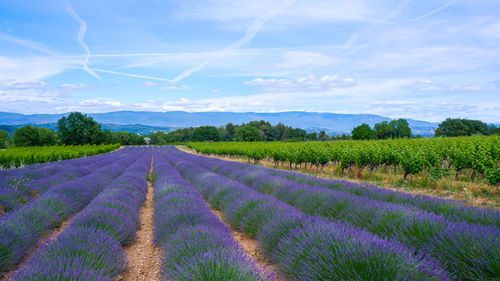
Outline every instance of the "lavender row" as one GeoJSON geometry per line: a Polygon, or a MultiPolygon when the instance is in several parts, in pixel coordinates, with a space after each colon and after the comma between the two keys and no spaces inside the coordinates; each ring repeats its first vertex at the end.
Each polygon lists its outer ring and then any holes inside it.
{"type": "MultiPolygon", "coordinates": [[[[296,172],[278,170],[242,163],[225,161],[213,158],[207,158],[210,160],[204,160],[206,165],[204,167],[211,169],[219,173],[232,173],[234,169],[228,171],[223,169],[229,166],[243,170],[259,172],[263,175],[270,175],[279,177],[283,179],[285,184],[290,184],[286,180],[301,184],[336,190],[342,192],[353,194],[360,197],[413,207],[440,215],[450,219],[459,221],[463,220],[469,223],[478,223],[486,225],[494,225],[500,228],[500,212],[489,208],[481,208],[464,205],[461,201],[433,197],[424,195],[404,193],[406,192],[389,190],[365,183],[356,183],[344,180],[328,179],[324,179],[296,172]],[[219,163],[224,163],[224,166],[220,167],[219,163]]],[[[199,156],[189,154],[184,156],[186,159],[191,160],[199,159],[199,156]]]]}
{"type": "Polygon", "coordinates": [[[142,155],[135,163],[128,167],[122,175],[115,179],[77,215],[70,224],[60,235],[41,247],[12,278],[13,281],[28,280],[108,280],[125,270],[127,262],[121,244],[127,244],[135,239],[136,230],[139,225],[139,210],[144,202],[147,189],[146,177],[151,159],[150,148],[135,148],[142,155]]]}
{"type": "MultiPolygon", "coordinates": [[[[330,219],[342,221],[389,239],[395,239],[414,249],[418,252],[430,255],[441,262],[445,268],[460,280],[495,280],[500,274],[500,229],[496,227],[472,224],[447,219],[441,216],[423,211],[415,207],[396,204],[371,199],[333,190],[303,185],[260,172],[246,171],[235,168],[223,161],[219,161],[218,170],[255,190],[272,196],[310,215],[330,219]]],[[[202,166],[214,166],[214,162],[207,158],[195,157],[196,163],[202,166]]],[[[188,158],[191,156],[177,150],[171,149],[172,153],[188,158]]]]}
{"type": "Polygon", "coordinates": [[[447,272],[442,269],[437,262],[425,256],[413,254],[413,250],[396,241],[384,239],[348,224],[305,215],[294,208],[276,199],[258,192],[240,183],[219,175],[181,158],[171,150],[165,153],[167,159],[186,179],[192,183],[215,209],[221,210],[232,225],[250,236],[257,238],[264,252],[272,261],[277,263],[283,274],[290,280],[449,280],[447,272]]]}
{"type": "MultiPolygon", "coordinates": [[[[3,186],[0,189],[0,206],[2,206],[5,212],[11,212],[21,207],[35,198],[44,192],[64,182],[70,181],[88,175],[99,168],[117,160],[114,154],[102,154],[91,160],[87,158],[81,159],[73,159],[81,161],[72,161],[73,164],[79,163],[76,165],[68,165],[69,163],[60,169],[57,173],[33,180],[18,178],[9,185],[3,186]]],[[[125,156],[125,153],[120,153],[119,156],[125,156]]]]}
{"type": "Polygon", "coordinates": [[[61,171],[61,169],[68,168],[74,168],[83,166],[91,164],[91,163],[107,157],[108,155],[116,153],[117,151],[103,154],[98,154],[93,156],[82,158],[77,158],[66,160],[57,161],[49,163],[42,163],[30,165],[22,168],[18,168],[6,170],[0,170],[0,186],[4,186],[8,185],[14,181],[22,181],[38,179],[44,177],[52,175],[61,171]]]}
{"type": "Polygon", "coordinates": [[[179,175],[177,171],[163,159],[158,151],[155,155],[154,171],[158,175],[154,185],[154,243],[164,249],[161,268],[162,280],[236,280],[240,281],[249,280],[265,280],[271,277],[266,271],[258,270],[255,264],[248,259],[237,243],[233,240],[230,230],[213,214],[197,191],[179,175]]]}
{"type": "Polygon", "coordinates": [[[141,151],[133,151],[128,150],[113,155],[117,161],[109,165],[103,167],[91,174],[73,181],[64,183],[43,194],[43,195],[19,209],[4,216],[0,217],[0,273],[9,269],[22,259],[37,242],[39,238],[61,224],[69,216],[81,210],[101,192],[105,186],[117,177],[141,155],[141,151]],[[127,153],[129,157],[121,158],[122,153],[127,153]]]}

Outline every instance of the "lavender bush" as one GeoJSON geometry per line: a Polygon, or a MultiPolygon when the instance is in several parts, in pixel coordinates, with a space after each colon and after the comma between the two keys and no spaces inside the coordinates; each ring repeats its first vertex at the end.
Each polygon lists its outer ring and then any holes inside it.
{"type": "Polygon", "coordinates": [[[37,242],[40,237],[59,225],[66,218],[82,209],[104,189],[113,179],[117,177],[140,156],[143,155],[141,151],[124,150],[122,153],[126,153],[128,157],[122,158],[119,153],[113,153],[109,157],[116,157],[114,163],[100,168],[90,175],[59,185],[21,208],[2,217],[0,221],[0,273],[9,269],[24,257],[37,242]]]}
{"type": "Polygon", "coordinates": [[[11,280],[108,280],[125,270],[127,262],[121,244],[126,244],[134,239],[137,226],[139,209],[144,201],[147,186],[145,175],[148,170],[150,159],[149,149],[140,147],[137,151],[137,156],[130,159],[135,162],[127,168],[123,174],[117,177],[104,187],[104,190],[87,205],[82,212],[78,213],[62,234],[52,240],[46,245],[37,250],[31,258],[27,261],[25,266],[13,276],[11,280]],[[50,272],[44,269],[51,268],[50,272]]]}
{"type": "MultiPolygon", "coordinates": [[[[244,171],[226,166],[220,170],[261,193],[267,194],[293,206],[305,213],[315,216],[342,221],[389,239],[395,239],[414,249],[417,254],[431,255],[442,262],[444,268],[461,280],[496,280],[500,273],[500,258],[493,258],[500,255],[500,229],[492,225],[477,225],[423,211],[415,206],[390,203],[339,191],[300,184],[258,171],[244,171]],[[468,240],[460,236],[452,235],[453,231],[463,233],[467,237],[475,237],[468,240]],[[474,253],[473,257],[463,253],[474,253]],[[459,248],[460,250],[448,251],[453,248],[459,248]]],[[[196,163],[202,166],[215,166],[213,159],[195,157],[196,163]]],[[[173,149],[168,149],[172,154],[179,155],[185,160],[192,157],[173,149]]]]}
{"type": "Polygon", "coordinates": [[[448,274],[433,260],[425,256],[414,254],[412,249],[394,241],[381,238],[373,234],[346,224],[308,216],[299,212],[290,206],[271,197],[257,192],[242,184],[209,171],[193,163],[188,162],[165,149],[166,159],[188,180],[201,192],[208,202],[214,202],[226,216],[233,226],[248,234],[256,237],[267,255],[278,264],[283,273],[291,280],[374,280],[375,276],[381,280],[449,280],[448,274]],[[336,266],[339,261],[344,262],[342,267],[336,266]],[[356,247],[345,247],[345,242],[356,247]],[[320,233],[314,229],[320,226],[320,233]],[[351,261],[343,257],[352,257],[351,261]],[[312,242],[308,237],[314,237],[312,242]],[[327,250],[322,254],[321,249],[327,250]]]}
{"type": "Polygon", "coordinates": [[[248,259],[242,250],[231,237],[231,233],[206,205],[199,193],[186,181],[157,152],[155,156],[154,170],[158,177],[155,182],[154,197],[155,204],[154,217],[154,240],[155,244],[164,248],[164,254],[162,261],[161,272],[164,280],[265,280],[269,278],[269,273],[257,269],[256,265],[248,259]]]}
{"type": "Polygon", "coordinates": [[[440,215],[453,220],[463,220],[469,223],[478,223],[488,225],[494,225],[500,228],[500,212],[489,208],[481,208],[465,205],[460,201],[438,198],[430,196],[395,191],[382,188],[366,183],[356,183],[345,180],[325,179],[290,171],[283,171],[252,165],[199,156],[185,153],[178,153],[181,157],[191,161],[197,161],[203,159],[199,164],[206,168],[234,179],[243,173],[256,172],[256,177],[266,176],[279,177],[284,185],[290,185],[296,183],[324,188],[331,189],[367,198],[391,203],[395,203],[417,208],[440,215]]]}

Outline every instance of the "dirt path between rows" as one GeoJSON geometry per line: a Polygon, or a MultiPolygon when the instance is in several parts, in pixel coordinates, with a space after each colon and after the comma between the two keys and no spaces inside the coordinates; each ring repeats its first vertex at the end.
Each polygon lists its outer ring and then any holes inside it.
{"type": "Polygon", "coordinates": [[[220,211],[210,208],[213,213],[224,223],[224,225],[232,231],[233,238],[242,248],[248,257],[254,261],[258,267],[263,268],[270,272],[274,275],[273,281],[284,281],[287,280],[280,276],[279,271],[276,265],[272,264],[264,255],[260,249],[257,240],[245,234],[240,231],[233,228],[231,226],[225,219],[224,215],[220,211]]]}
{"type": "Polygon", "coordinates": [[[68,226],[75,216],[75,214],[62,223],[61,225],[53,230],[47,235],[39,239],[38,243],[34,247],[30,249],[30,251],[21,261],[15,268],[7,272],[0,276],[0,280],[11,280],[11,276],[12,276],[19,270],[24,267],[26,263],[41,246],[50,243],[50,241],[57,238],[62,232],[68,226]]]}
{"type": "Polygon", "coordinates": [[[116,281],[135,281],[142,280],[153,281],[160,280],[160,259],[161,251],[153,243],[153,213],[154,209],[153,194],[153,185],[148,182],[148,188],[144,205],[140,211],[140,217],[141,225],[137,232],[136,238],[134,242],[124,248],[129,263],[126,271],[116,277],[116,281]]]}

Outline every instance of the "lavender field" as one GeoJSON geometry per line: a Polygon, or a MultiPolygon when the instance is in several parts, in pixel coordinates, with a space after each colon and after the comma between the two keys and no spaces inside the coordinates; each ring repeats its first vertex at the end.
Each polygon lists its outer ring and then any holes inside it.
{"type": "Polygon", "coordinates": [[[466,206],[459,202],[387,190],[371,185],[346,181],[321,179],[301,174],[194,155],[168,147],[126,147],[117,151],[85,158],[61,161],[0,172],[0,279],[4,280],[500,280],[500,212],[491,209],[466,206]],[[144,261],[134,252],[135,247],[152,257],[144,261]],[[153,208],[150,220],[145,214],[146,208],[153,208]]]}

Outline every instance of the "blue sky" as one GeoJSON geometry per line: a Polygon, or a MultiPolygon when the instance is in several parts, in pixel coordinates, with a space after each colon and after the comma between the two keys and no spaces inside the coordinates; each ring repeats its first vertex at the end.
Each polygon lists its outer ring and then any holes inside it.
{"type": "Polygon", "coordinates": [[[150,111],[199,111],[272,112],[293,110],[344,113],[369,113],[431,121],[440,121],[447,117],[479,119],[488,122],[500,122],[500,1],[438,0],[356,0],[348,1],[326,0],[202,0],[147,0],[27,1],[6,0],[0,2],[0,111],[27,113],[59,113],[77,110],[89,113],[123,110],[150,111]]]}

